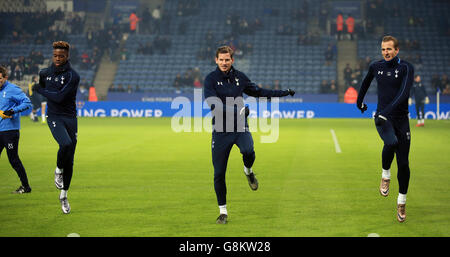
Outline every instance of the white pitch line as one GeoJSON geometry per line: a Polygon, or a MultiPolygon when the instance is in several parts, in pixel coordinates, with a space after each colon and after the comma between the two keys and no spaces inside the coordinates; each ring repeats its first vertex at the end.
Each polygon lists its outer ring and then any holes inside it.
{"type": "Polygon", "coordinates": [[[332,129],[330,129],[330,131],[332,135],[333,140],[335,145],[335,149],[336,153],[340,153],[342,152],[339,144],[334,130],[332,129]]]}

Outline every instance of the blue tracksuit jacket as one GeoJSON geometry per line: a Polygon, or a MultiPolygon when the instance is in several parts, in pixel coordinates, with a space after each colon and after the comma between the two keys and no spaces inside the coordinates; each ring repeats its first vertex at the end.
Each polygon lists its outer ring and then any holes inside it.
{"type": "Polygon", "coordinates": [[[0,116],[0,131],[16,130],[20,130],[20,112],[24,111],[32,107],[30,99],[26,95],[17,85],[13,84],[8,81],[6,81],[4,85],[0,89],[0,110],[4,111],[8,110],[13,109],[14,113],[13,118],[2,119],[0,116]]]}

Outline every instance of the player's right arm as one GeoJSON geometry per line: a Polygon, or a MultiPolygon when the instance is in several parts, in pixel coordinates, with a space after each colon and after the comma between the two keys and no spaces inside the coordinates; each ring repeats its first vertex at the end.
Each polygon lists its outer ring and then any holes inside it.
{"type": "Polygon", "coordinates": [[[374,71],[373,65],[372,63],[369,67],[369,69],[363,81],[362,82],[358,95],[356,105],[357,103],[357,108],[361,110],[362,114],[366,109],[367,111],[367,105],[364,103],[363,102],[365,96],[369,88],[374,77],[374,75],[373,71],[374,71]]]}

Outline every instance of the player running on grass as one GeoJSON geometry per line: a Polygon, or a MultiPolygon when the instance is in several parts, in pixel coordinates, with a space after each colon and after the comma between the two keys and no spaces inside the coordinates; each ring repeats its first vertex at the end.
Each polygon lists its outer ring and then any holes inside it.
{"type": "Polygon", "coordinates": [[[399,44],[397,38],[390,36],[386,36],[382,38],[381,46],[381,50],[384,60],[373,62],[370,66],[367,74],[362,83],[357,100],[357,107],[362,113],[367,110],[367,105],[362,102],[373,78],[376,78],[378,86],[378,102],[376,112],[374,118],[376,128],[384,144],[382,152],[382,177],[379,190],[382,196],[386,197],[389,193],[389,187],[391,175],[390,170],[391,164],[395,155],[396,155],[398,171],[397,176],[399,187],[399,194],[397,200],[397,218],[400,223],[406,220],[406,196],[408,189],[410,176],[409,159],[408,161],[411,137],[408,114],[408,99],[414,76],[414,67],[409,63],[400,59],[397,55],[399,51],[399,44]]]}
{"type": "Polygon", "coordinates": [[[225,173],[230,152],[234,144],[238,146],[243,157],[244,167],[244,171],[251,189],[258,190],[258,182],[252,170],[252,167],[255,160],[255,154],[252,136],[248,128],[248,124],[246,119],[249,113],[248,107],[244,107],[243,93],[256,97],[278,97],[292,95],[296,93],[292,90],[268,90],[260,88],[250,81],[245,74],[235,69],[232,65],[234,63],[233,54],[233,50],[227,46],[222,46],[217,49],[215,59],[217,66],[216,70],[210,73],[205,79],[204,96],[211,109],[213,114],[212,151],[212,160],[214,168],[214,186],[219,207],[220,214],[215,223],[222,224],[227,223],[226,192],[225,173]],[[227,98],[231,99],[233,104],[227,105],[227,98]]]}
{"type": "Polygon", "coordinates": [[[54,138],[59,145],[57,157],[57,164],[55,172],[55,184],[57,188],[61,190],[59,197],[63,213],[70,213],[70,206],[67,197],[67,192],[69,189],[73,172],[73,166],[75,150],[77,142],[77,131],[76,96],[80,77],[76,71],[72,69],[69,60],[70,45],[66,42],[62,41],[53,42],[53,50],[52,65],[40,71],[39,76],[39,84],[34,87],[36,91],[46,97],[48,102],[47,119],[47,123],[54,138]]]}
{"type": "Polygon", "coordinates": [[[11,165],[18,175],[22,185],[12,193],[22,194],[31,192],[31,187],[30,187],[25,169],[18,155],[18,151],[20,132],[20,112],[24,111],[31,108],[31,103],[29,99],[25,94],[18,86],[7,81],[8,76],[6,67],[0,66],[0,156],[5,147],[8,158],[11,165]]]}

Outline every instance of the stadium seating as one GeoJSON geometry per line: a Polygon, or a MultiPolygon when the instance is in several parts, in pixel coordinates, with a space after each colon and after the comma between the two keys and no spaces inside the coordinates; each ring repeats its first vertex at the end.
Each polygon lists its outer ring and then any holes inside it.
{"type": "MultiPolygon", "coordinates": [[[[442,26],[447,27],[448,21],[449,5],[443,1],[399,0],[397,4],[406,8],[398,8],[399,16],[395,17],[388,15],[385,21],[384,34],[390,34],[401,40],[399,57],[403,58],[411,63],[415,66],[415,74],[421,75],[422,81],[426,87],[429,94],[434,93],[431,83],[432,74],[450,74],[450,56],[448,38],[442,32],[442,26]],[[405,40],[413,41],[417,40],[420,45],[420,49],[412,50],[405,49],[405,40]],[[424,21],[423,25],[412,26],[408,24],[409,17],[421,17],[424,21]],[[414,59],[417,54],[420,54],[422,58],[422,64],[416,63],[414,59]]],[[[367,55],[373,60],[377,60],[381,59],[379,39],[366,39],[364,40],[358,40],[358,57],[364,59],[367,55]]],[[[371,86],[369,93],[376,93],[376,86],[371,86]]]]}
{"type": "MultiPolygon", "coordinates": [[[[204,44],[204,39],[207,32],[212,31],[217,41],[226,37],[232,30],[225,22],[226,15],[232,14],[244,17],[250,22],[257,18],[262,21],[262,28],[251,35],[240,35],[238,41],[245,43],[250,43],[253,47],[253,53],[236,58],[235,67],[245,72],[255,83],[272,86],[274,80],[279,80],[282,88],[294,88],[301,93],[318,93],[322,79],[336,79],[336,60],[329,66],[324,66],[325,60],[324,53],[329,43],[335,44],[334,37],[322,36],[320,44],[316,45],[297,45],[297,33],[290,35],[276,35],[276,30],[280,25],[291,24],[296,31],[306,34],[306,22],[294,21],[290,15],[292,10],[301,7],[301,1],[291,0],[283,1],[283,5],[279,5],[276,1],[264,0],[239,1],[235,0],[229,1],[224,5],[222,1],[213,0],[207,1],[201,1],[201,9],[198,15],[186,17],[177,17],[177,1],[167,0],[164,8],[171,17],[171,39],[172,45],[165,56],[158,53],[147,56],[136,54],[139,45],[153,40],[156,35],[133,35],[127,40],[126,47],[131,54],[128,60],[120,62],[118,71],[115,76],[114,87],[133,85],[145,90],[175,91],[172,84],[177,74],[181,74],[189,68],[198,67],[204,76],[215,68],[215,64],[212,63],[214,56],[210,56],[207,60],[200,60],[196,58],[197,53],[204,44]],[[189,23],[185,35],[178,35],[174,33],[181,23],[189,23]],[[278,15],[270,15],[270,11],[275,9],[279,11],[278,15]]],[[[319,7],[319,2],[310,2],[309,15],[318,15],[319,7]]],[[[191,90],[191,87],[183,90],[191,90]]]]}

